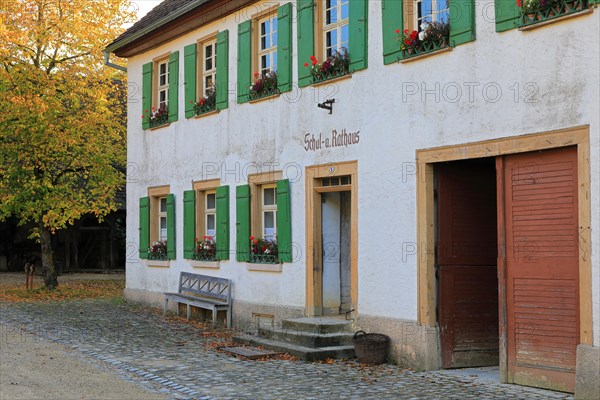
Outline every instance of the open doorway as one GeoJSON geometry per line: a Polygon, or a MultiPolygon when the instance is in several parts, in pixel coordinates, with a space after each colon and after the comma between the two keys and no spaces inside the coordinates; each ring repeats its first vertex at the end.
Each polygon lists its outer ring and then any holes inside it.
{"type": "Polygon", "coordinates": [[[437,294],[438,303],[437,316],[440,332],[442,367],[447,368],[490,366],[499,366],[499,344],[497,254],[497,207],[495,158],[486,158],[456,161],[436,164],[435,171],[436,260],[437,294]]]}
{"type": "Polygon", "coordinates": [[[323,315],[338,315],[351,310],[350,272],[350,240],[351,218],[351,199],[349,191],[321,193],[321,214],[323,253],[323,276],[323,315]]]}

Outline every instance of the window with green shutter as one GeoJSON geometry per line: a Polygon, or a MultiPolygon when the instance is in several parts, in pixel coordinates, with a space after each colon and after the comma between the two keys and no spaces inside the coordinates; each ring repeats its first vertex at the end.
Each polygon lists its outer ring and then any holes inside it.
{"type": "Polygon", "coordinates": [[[432,54],[471,41],[475,40],[475,33],[474,0],[454,0],[451,7],[448,0],[413,0],[412,4],[394,0],[382,0],[382,22],[383,54],[384,64],[388,64],[402,60],[406,60],[427,54],[432,54]]]}
{"type": "Polygon", "coordinates": [[[240,104],[249,101],[249,89],[251,82],[251,64],[252,60],[251,45],[252,40],[251,33],[251,21],[244,21],[238,25],[238,50],[237,81],[238,85],[237,90],[237,100],[240,104]]]}
{"type": "Polygon", "coordinates": [[[187,190],[189,191],[184,191],[183,226],[184,259],[192,259],[195,251],[197,237],[196,234],[196,190],[187,190]]]}
{"type": "Polygon", "coordinates": [[[368,42],[368,0],[342,0],[338,1],[324,0],[297,0],[298,18],[297,26],[299,86],[301,87],[342,76],[352,72],[367,68],[368,42]],[[326,59],[335,61],[325,63],[326,59]]]}
{"type": "Polygon", "coordinates": [[[195,43],[184,47],[184,75],[185,109],[185,117],[188,118],[195,116],[196,93],[197,85],[197,44],[195,43]]]}
{"type": "Polygon", "coordinates": [[[230,236],[229,229],[230,225],[229,214],[229,186],[221,186],[216,189],[216,236],[217,234],[216,243],[216,255],[218,260],[229,260],[229,248],[230,236]]]}
{"type": "Polygon", "coordinates": [[[292,56],[293,52],[292,29],[292,3],[286,3],[278,8],[277,12],[278,26],[278,43],[277,56],[278,60],[277,65],[277,88],[280,93],[291,91],[292,87],[292,56]]]}
{"type": "Polygon", "coordinates": [[[228,108],[229,80],[229,30],[218,32],[216,39],[216,65],[216,84],[215,88],[216,92],[216,110],[222,110],[228,108]]]}
{"type": "Polygon", "coordinates": [[[143,65],[142,90],[142,125],[143,129],[156,128],[178,120],[178,97],[179,75],[179,52],[176,51],[158,60],[143,65]]]}
{"type": "MultiPolygon", "coordinates": [[[[269,180],[281,176],[281,172],[276,172],[267,176],[263,174],[251,174],[248,178],[251,184],[238,186],[236,192],[237,230],[236,247],[237,261],[248,261],[255,264],[277,264],[292,261],[291,220],[291,208],[290,185],[288,180],[269,180]]],[[[261,267],[253,267],[253,270],[262,270],[261,267]]],[[[274,270],[270,267],[265,267],[269,272],[274,270]]]]}

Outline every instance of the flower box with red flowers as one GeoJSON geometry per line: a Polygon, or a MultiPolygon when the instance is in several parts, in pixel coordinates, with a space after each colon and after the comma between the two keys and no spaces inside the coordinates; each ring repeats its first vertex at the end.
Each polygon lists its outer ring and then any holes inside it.
{"type": "Polygon", "coordinates": [[[200,241],[197,237],[195,240],[196,245],[195,250],[193,254],[193,260],[202,261],[216,261],[216,243],[215,239],[211,236],[204,236],[200,241]]]}
{"type": "Polygon", "coordinates": [[[421,31],[414,31],[404,30],[403,32],[396,30],[400,42],[400,46],[404,59],[415,57],[420,55],[434,52],[448,47],[450,30],[449,23],[445,22],[431,22],[421,24],[421,31]]]}
{"type": "Polygon", "coordinates": [[[520,26],[524,27],[576,13],[584,10],[588,8],[587,0],[516,0],[517,5],[521,10],[520,26]]]}
{"type": "Polygon", "coordinates": [[[212,86],[205,90],[205,96],[198,100],[198,102],[194,103],[194,112],[196,116],[202,115],[215,110],[216,108],[216,90],[214,86],[212,86]]]}
{"type": "Polygon", "coordinates": [[[277,73],[274,71],[270,71],[268,72],[264,72],[260,75],[257,71],[254,75],[254,81],[249,88],[249,96],[250,100],[257,100],[263,98],[268,97],[279,94],[277,79],[277,73]]]}
{"type": "Polygon", "coordinates": [[[312,77],[313,83],[317,83],[337,78],[349,74],[350,56],[348,51],[346,48],[342,48],[336,52],[321,63],[318,60],[315,56],[310,56],[310,63],[306,62],[304,65],[305,68],[310,68],[312,77]]]}
{"type": "Polygon", "coordinates": [[[149,124],[150,128],[153,128],[168,124],[168,119],[169,115],[167,103],[164,103],[157,109],[153,106],[148,115],[148,110],[145,110],[145,115],[142,116],[142,118],[149,118],[149,124]]]}
{"type": "Polygon", "coordinates": [[[274,240],[268,240],[260,238],[255,238],[254,236],[250,236],[250,262],[253,263],[276,264],[279,263],[278,256],[278,243],[274,240]]]}
{"type": "Polygon", "coordinates": [[[155,241],[149,245],[148,250],[148,259],[153,260],[167,260],[167,240],[162,240],[160,241],[155,241]]]}

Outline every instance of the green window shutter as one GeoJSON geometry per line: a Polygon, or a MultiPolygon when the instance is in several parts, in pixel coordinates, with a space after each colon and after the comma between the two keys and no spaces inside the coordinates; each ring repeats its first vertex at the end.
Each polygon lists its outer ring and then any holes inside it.
{"type": "Polygon", "coordinates": [[[175,199],[174,194],[169,194],[166,196],[167,208],[167,258],[170,260],[176,260],[176,252],[175,221],[175,199]]]}
{"type": "Polygon", "coordinates": [[[298,54],[298,83],[299,87],[304,87],[312,84],[312,77],[310,68],[304,66],[305,62],[310,64],[310,57],[314,55],[314,0],[297,0],[297,32],[298,54]]]}
{"type": "Polygon", "coordinates": [[[168,100],[169,122],[177,121],[178,117],[178,89],[179,81],[178,83],[179,73],[179,52],[177,51],[170,54],[169,61],[169,89],[168,100]]]}
{"type": "Polygon", "coordinates": [[[194,105],[197,100],[196,91],[197,81],[196,83],[197,75],[197,45],[195,43],[184,47],[184,70],[185,104],[185,117],[189,118],[194,116],[194,105]]]}
{"type": "Polygon", "coordinates": [[[291,228],[291,205],[289,180],[277,180],[277,231],[278,253],[278,257],[281,262],[292,262],[292,251],[291,228]]]}
{"type": "Polygon", "coordinates": [[[278,42],[277,55],[278,59],[277,72],[278,88],[280,92],[287,92],[292,90],[292,52],[293,48],[292,43],[292,3],[286,3],[278,8],[278,42]]]}
{"type": "Polygon", "coordinates": [[[450,30],[450,45],[454,46],[475,40],[475,33],[474,0],[452,0],[449,16],[450,30]]]}
{"type": "Polygon", "coordinates": [[[382,24],[383,46],[383,57],[385,65],[399,61],[402,57],[402,53],[400,49],[400,45],[396,31],[398,29],[401,33],[404,29],[403,24],[403,1],[395,0],[382,0],[382,24]]]}
{"type": "Polygon", "coordinates": [[[218,260],[229,260],[229,255],[230,230],[229,228],[230,224],[229,217],[229,186],[221,186],[216,189],[216,251],[218,260]]]}
{"type": "Polygon", "coordinates": [[[236,257],[237,261],[249,261],[250,245],[250,185],[241,185],[236,187],[236,257]]]}
{"type": "Polygon", "coordinates": [[[600,0],[588,0],[588,4],[596,4],[600,3],[600,0]]]}
{"type": "Polygon", "coordinates": [[[368,23],[367,19],[368,11],[368,0],[353,0],[349,2],[349,45],[350,63],[349,70],[351,72],[367,68],[368,62],[368,49],[368,23]]]}
{"type": "Polygon", "coordinates": [[[184,191],[183,202],[184,202],[183,215],[183,233],[184,259],[192,259],[196,244],[195,242],[196,236],[196,204],[195,200],[196,194],[195,190],[184,191]]]}
{"type": "Polygon", "coordinates": [[[229,64],[229,41],[228,30],[219,32],[217,35],[216,54],[216,110],[228,109],[229,82],[228,78],[229,64]]]}
{"type": "Polygon", "coordinates": [[[238,86],[237,91],[238,103],[244,103],[250,100],[248,90],[251,83],[251,46],[251,21],[246,21],[238,24],[238,57],[237,76],[238,86]]]}
{"type": "Polygon", "coordinates": [[[515,0],[495,0],[495,14],[496,32],[500,32],[505,31],[512,29],[518,28],[520,16],[520,11],[517,5],[515,0]]]}
{"type": "Polygon", "coordinates": [[[139,250],[139,259],[148,259],[148,249],[150,242],[150,197],[143,197],[139,199],[139,244],[138,242],[139,250]]]}
{"type": "Polygon", "coordinates": [[[152,79],[153,63],[151,62],[143,65],[142,90],[142,129],[149,129],[149,124],[151,112],[152,104],[152,79]]]}

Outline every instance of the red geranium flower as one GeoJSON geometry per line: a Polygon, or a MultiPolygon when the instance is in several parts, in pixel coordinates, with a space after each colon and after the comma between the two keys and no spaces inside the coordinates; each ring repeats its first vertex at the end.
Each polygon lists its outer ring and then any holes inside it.
{"type": "Polygon", "coordinates": [[[258,240],[255,239],[253,242],[256,246],[258,244],[258,240]]]}
{"type": "Polygon", "coordinates": [[[306,62],[304,63],[304,67],[308,67],[309,64],[306,62]]]}
{"type": "Polygon", "coordinates": [[[254,236],[250,236],[250,240],[254,240],[254,236]]]}
{"type": "Polygon", "coordinates": [[[397,34],[401,33],[400,32],[400,29],[396,29],[395,32],[397,34]]]}

